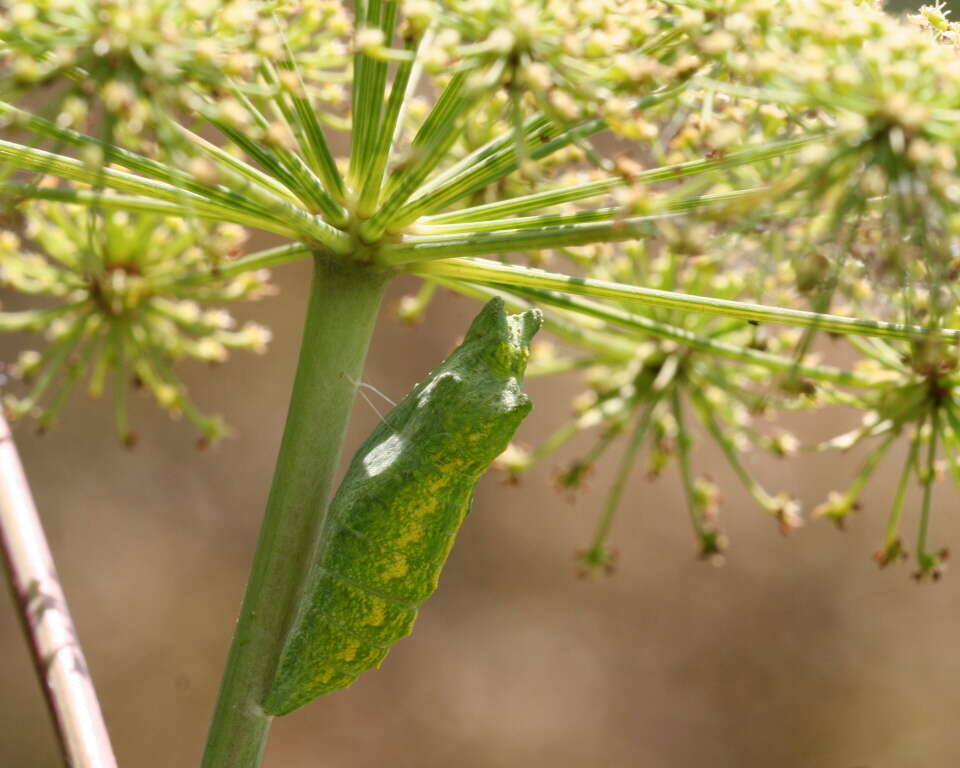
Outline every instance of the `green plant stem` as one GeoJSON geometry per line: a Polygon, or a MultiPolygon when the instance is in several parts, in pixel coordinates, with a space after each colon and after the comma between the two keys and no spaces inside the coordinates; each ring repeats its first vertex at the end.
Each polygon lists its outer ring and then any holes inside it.
{"type": "Polygon", "coordinates": [[[604,511],[599,521],[589,550],[596,558],[602,558],[606,550],[606,545],[614,519],[639,451],[642,446],[655,409],[663,394],[658,392],[649,402],[637,421],[621,459],[604,505],[604,511]]]}
{"type": "Polygon", "coordinates": [[[273,482],[251,572],[208,739],[202,768],[252,768],[259,765],[271,719],[260,706],[270,687],[288,623],[296,607],[302,581],[310,560],[332,488],[345,429],[388,276],[359,265],[317,257],[298,366],[273,482]]]}
{"type": "Polygon", "coordinates": [[[133,195],[120,195],[113,193],[105,193],[101,190],[83,190],[54,187],[39,187],[35,184],[11,182],[0,182],[0,197],[15,201],[41,199],[88,206],[93,208],[155,214],[188,219],[194,217],[217,221],[228,221],[293,238],[297,236],[296,231],[267,217],[251,214],[241,210],[233,210],[227,218],[223,211],[203,201],[190,199],[178,202],[133,195]]]}
{"type": "Polygon", "coordinates": [[[234,260],[217,265],[209,271],[204,271],[182,277],[178,275],[157,281],[155,285],[163,288],[169,295],[175,286],[201,286],[208,283],[213,279],[227,280],[247,272],[272,268],[309,257],[314,251],[306,244],[295,242],[258,251],[234,260]]]}
{"type": "Polygon", "coordinates": [[[380,250],[379,257],[384,264],[397,265],[449,258],[455,256],[476,256],[584,245],[605,242],[621,242],[652,237],[656,232],[657,222],[669,215],[659,215],[634,217],[616,221],[576,223],[526,229],[472,233],[438,237],[427,235],[407,235],[400,242],[385,244],[380,250]]]}
{"type": "Polygon", "coordinates": [[[697,499],[695,480],[690,459],[691,450],[693,446],[693,439],[685,425],[684,414],[679,389],[675,387],[671,394],[671,407],[674,418],[677,424],[676,450],[681,479],[687,501],[688,511],[692,526],[699,541],[703,543],[706,532],[703,517],[703,510],[697,499]]]}
{"type": "MultiPolygon", "coordinates": [[[[406,271],[426,277],[443,277],[501,286],[511,290],[516,286],[554,290],[558,292],[621,300],[648,306],[687,311],[695,311],[755,322],[815,328],[824,333],[850,334],[899,339],[935,337],[951,340],[960,339],[960,329],[943,328],[932,330],[920,326],[818,313],[802,310],[708,297],[572,276],[478,258],[450,258],[413,264],[406,267],[406,271]]],[[[383,246],[381,254],[391,249],[411,246],[383,246]]]]}
{"type": "Polygon", "coordinates": [[[650,184],[725,170],[791,154],[800,150],[806,145],[824,137],[812,134],[747,148],[722,157],[691,161],[646,170],[628,179],[624,176],[614,176],[568,187],[562,187],[425,217],[422,221],[433,224],[474,221],[514,215],[523,212],[591,198],[634,183],[650,184]]]}
{"type": "Polygon", "coordinates": [[[937,444],[939,433],[939,409],[933,409],[930,419],[931,423],[926,466],[922,478],[923,492],[917,542],[917,558],[921,568],[930,563],[935,563],[935,558],[927,551],[927,544],[931,507],[933,485],[936,479],[936,466],[937,444]]]}
{"type": "Polygon", "coordinates": [[[36,331],[47,327],[56,318],[81,309],[86,303],[86,299],[50,308],[5,312],[0,312],[0,332],[36,331]]]}
{"type": "MultiPolygon", "coordinates": [[[[590,210],[583,210],[570,214],[543,214],[532,216],[458,222],[435,224],[430,219],[424,218],[409,230],[416,236],[430,236],[493,231],[503,231],[601,221],[617,221],[622,217],[623,209],[618,207],[607,207],[590,210]]],[[[764,193],[764,188],[757,187],[711,194],[673,199],[649,213],[667,218],[667,214],[689,211],[715,204],[720,204],[764,193]]]]}
{"type": "MultiPolygon", "coordinates": [[[[544,316],[544,328],[557,337],[575,346],[588,349],[604,360],[622,362],[630,359],[636,354],[636,344],[631,340],[616,336],[604,330],[598,331],[551,312],[544,316]]],[[[522,312],[538,305],[534,303],[520,298],[514,293],[475,284],[451,280],[430,278],[431,282],[463,295],[484,301],[496,296],[502,299],[511,311],[522,312]]]]}
{"type": "Polygon", "coordinates": [[[911,441],[907,459],[904,464],[895,494],[893,506],[890,513],[884,537],[884,546],[888,549],[895,545],[899,539],[899,531],[902,519],[903,505],[910,477],[915,468],[920,445],[920,438],[918,433],[911,441]]]}
{"type": "Polygon", "coordinates": [[[717,356],[747,364],[760,366],[772,371],[804,376],[819,381],[866,388],[883,386],[883,382],[830,366],[803,364],[793,359],[694,333],[686,329],[627,312],[619,308],[573,296],[567,296],[554,292],[519,287],[513,289],[514,293],[527,298],[538,306],[544,304],[590,316],[638,333],[641,337],[654,336],[682,344],[695,351],[717,356]]]}

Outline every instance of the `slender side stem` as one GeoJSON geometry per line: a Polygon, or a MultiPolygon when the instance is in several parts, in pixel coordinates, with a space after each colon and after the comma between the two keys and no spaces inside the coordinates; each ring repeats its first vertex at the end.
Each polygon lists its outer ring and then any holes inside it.
{"type": "Polygon", "coordinates": [[[28,484],[7,424],[0,413],[0,549],[42,686],[59,738],[65,761],[72,768],[116,768],[116,762],[91,678],[28,484]]]}
{"type": "Polygon", "coordinates": [[[907,459],[904,464],[895,494],[893,506],[890,513],[884,537],[884,551],[891,551],[895,548],[899,550],[898,544],[900,540],[899,531],[902,518],[904,500],[910,477],[915,468],[920,445],[919,433],[912,438],[907,459]]]}
{"type": "MultiPolygon", "coordinates": [[[[400,63],[394,77],[390,95],[382,122],[379,128],[379,135],[374,137],[374,145],[372,149],[372,155],[363,184],[357,206],[359,216],[366,217],[374,213],[379,199],[385,170],[389,162],[395,134],[415,65],[415,58],[409,61],[400,63]]],[[[412,38],[407,41],[406,50],[415,53],[420,42],[418,38],[412,38]]]]}
{"type": "MultiPolygon", "coordinates": [[[[802,310],[730,300],[578,277],[476,258],[450,258],[445,260],[427,261],[407,266],[406,271],[430,278],[443,277],[502,286],[512,291],[516,285],[595,297],[635,302],[642,305],[687,311],[694,311],[750,321],[800,327],[813,327],[824,333],[850,334],[899,339],[934,337],[952,340],[960,339],[960,329],[943,328],[932,330],[921,326],[818,313],[802,310]]],[[[381,247],[382,262],[390,263],[389,251],[412,246],[389,245],[381,247]]]]}
{"type": "Polygon", "coordinates": [[[36,331],[49,327],[50,322],[61,316],[81,309],[86,302],[86,298],[82,300],[50,308],[4,312],[0,311],[0,332],[36,331]]]}
{"type": "Polygon", "coordinates": [[[467,76],[464,72],[455,75],[443,92],[412,142],[412,149],[415,153],[413,163],[392,176],[387,187],[386,198],[375,214],[364,222],[360,229],[361,237],[369,243],[376,242],[394,219],[397,212],[418,189],[426,178],[442,160],[459,135],[462,121],[476,104],[479,93],[471,88],[466,88],[467,76]]]}
{"type": "Polygon", "coordinates": [[[384,264],[396,265],[445,259],[455,256],[491,255],[519,251],[540,250],[605,242],[621,242],[651,237],[656,233],[658,222],[666,218],[676,218],[682,215],[669,213],[627,218],[615,221],[576,223],[524,229],[488,232],[478,232],[440,237],[425,235],[406,235],[398,242],[386,244],[381,248],[380,257],[384,264]]]}
{"type": "Polygon", "coordinates": [[[184,276],[174,275],[156,283],[168,293],[176,286],[202,285],[209,282],[212,277],[227,280],[247,272],[272,268],[309,257],[317,252],[304,243],[295,242],[258,251],[244,256],[238,259],[219,264],[210,270],[184,276]]]}
{"type": "MultiPolygon", "coordinates": [[[[447,224],[434,224],[430,218],[422,218],[415,226],[411,226],[410,231],[414,236],[447,235],[453,233],[494,232],[601,221],[619,221],[624,209],[616,207],[605,207],[591,210],[581,210],[571,214],[543,214],[531,216],[485,220],[457,221],[447,224]]],[[[752,196],[756,196],[765,192],[763,187],[672,199],[652,213],[662,215],[693,210],[715,204],[721,204],[752,196]]]]}
{"type": "Polygon", "coordinates": [[[686,428],[679,388],[674,388],[671,394],[671,407],[677,426],[677,436],[676,440],[678,463],[682,483],[687,500],[688,511],[695,534],[703,547],[707,536],[702,505],[698,503],[694,476],[690,458],[693,439],[686,428]]]}
{"type": "Polygon", "coordinates": [[[933,409],[930,419],[931,423],[926,466],[922,478],[923,491],[920,520],[917,542],[917,559],[919,564],[924,571],[937,563],[936,557],[928,552],[927,544],[931,507],[933,485],[936,479],[936,467],[937,445],[939,434],[939,409],[933,409]]]}
{"type": "MultiPolygon", "coordinates": [[[[630,360],[636,353],[636,345],[633,340],[616,336],[604,329],[599,331],[585,327],[558,313],[549,312],[544,315],[544,328],[560,339],[590,350],[605,360],[620,361],[630,360]]],[[[500,297],[511,311],[522,312],[535,306],[532,302],[520,298],[513,293],[476,284],[440,278],[429,278],[430,283],[443,286],[462,295],[485,301],[495,296],[500,297]]]]}
{"type": "Polygon", "coordinates": [[[180,202],[162,200],[141,196],[105,193],[100,190],[83,190],[53,187],[39,187],[35,184],[15,182],[0,182],[0,198],[8,198],[14,201],[42,199],[89,206],[93,208],[144,213],[154,213],[166,216],[186,218],[196,217],[216,221],[229,221],[292,238],[298,237],[296,231],[267,217],[251,214],[241,210],[234,210],[227,219],[223,211],[201,202],[185,200],[180,202]]]}
{"type": "Polygon", "coordinates": [[[601,319],[608,323],[637,332],[643,336],[656,336],[683,344],[693,350],[784,373],[798,374],[819,381],[859,387],[881,387],[883,382],[830,366],[804,364],[789,358],[703,335],[640,315],[633,314],[609,305],[554,292],[518,287],[512,289],[514,293],[527,298],[541,305],[545,304],[601,319]]]}
{"type": "Polygon", "coordinates": [[[202,763],[204,768],[253,768],[260,763],[271,719],[260,706],[270,687],[291,615],[295,610],[303,578],[312,555],[337,468],[343,436],[388,276],[370,268],[317,257],[299,362],[276,469],[250,577],[202,763]]]}
{"type": "Polygon", "coordinates": [[[623,176],[613,176],[578,185],[547,190],[427,217],[423,220],[435,224],[456,221],[483,220],[503,216],[507,216],[573,201],[588,199],[634,183],[650,184],[709,173],[750,164],[777,157],[789,155],[802,149],[806,144],[824,138],[815,134],[776,141],[734,152],[721,158],[712,158],[697,160],[650,169],[632,176],[629,180],[623,176]]]}
{"type": "Polygon", "coordinates": [[[606,543],[624,491],[634,466],[639,451],[642,446],[655,409],[660,400],[661,394],[657,393],[642,412],[636,423],[620,462],[604,506],[604,510],[596,529],[589,551],[595,562],[602,562],[606,551],[606,543]]]}

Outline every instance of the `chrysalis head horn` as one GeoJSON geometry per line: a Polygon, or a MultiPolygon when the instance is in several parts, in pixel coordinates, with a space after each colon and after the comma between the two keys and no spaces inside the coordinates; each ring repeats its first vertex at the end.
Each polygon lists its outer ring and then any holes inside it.
{"type": "Polygon", "coordinates": [[[507,314],[502,298],[496,297],[488,302],[474,320],[465,337],[465,344],[472,341],[485,346],[485,354],[491,356],[491,362],[499,375],[522,378],[529,355],[530,341],[542,324],[542,313],[536,309],[530,309],[515,315],[507,314]]]}

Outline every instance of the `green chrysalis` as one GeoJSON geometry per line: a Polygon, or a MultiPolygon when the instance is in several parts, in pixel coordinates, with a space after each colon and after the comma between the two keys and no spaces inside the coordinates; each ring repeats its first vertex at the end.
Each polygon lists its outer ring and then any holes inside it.
{"type": "Polygon", "coordinates": [[[410,633],[419,605],[435,590],[441,570],[472,499],[477,481],[508,443],[532,405],[520,386],[529,355],[529,341],[541,325],[541,314],[535,310],[508,316],[500,299],[490,300],[473,322],[461,346],[412,390],[387,416],[360,447],[332,501],[305,587],[307,598],[292,623],[264,709],[270,714],[283,715],[326,693],[348,686],[365,670],[379,665],[393,643],[410,633]]]}

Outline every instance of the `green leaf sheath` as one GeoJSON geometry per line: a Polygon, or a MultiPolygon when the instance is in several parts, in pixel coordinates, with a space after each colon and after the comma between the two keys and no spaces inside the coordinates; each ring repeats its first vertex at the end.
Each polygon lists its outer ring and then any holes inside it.
{"type": "Polygon", "coordinates": [[[462,345],[412,390],[385,418],[358,450],[331,505],[306,584],[306,595],[286,641],[275,680],[264,709],[271,714],[285,714],[326,693],[348,686],[366,669],[379,665],[391,645],[411,631],[419,604],[433,592],[461,522],[469,509],[476,482],[505,447],[532,406],[521,387],[532,337],[541,325],[541,315],[535,310],[508,316],[500,299],[492,299],[474,321],[462,345]]]}

